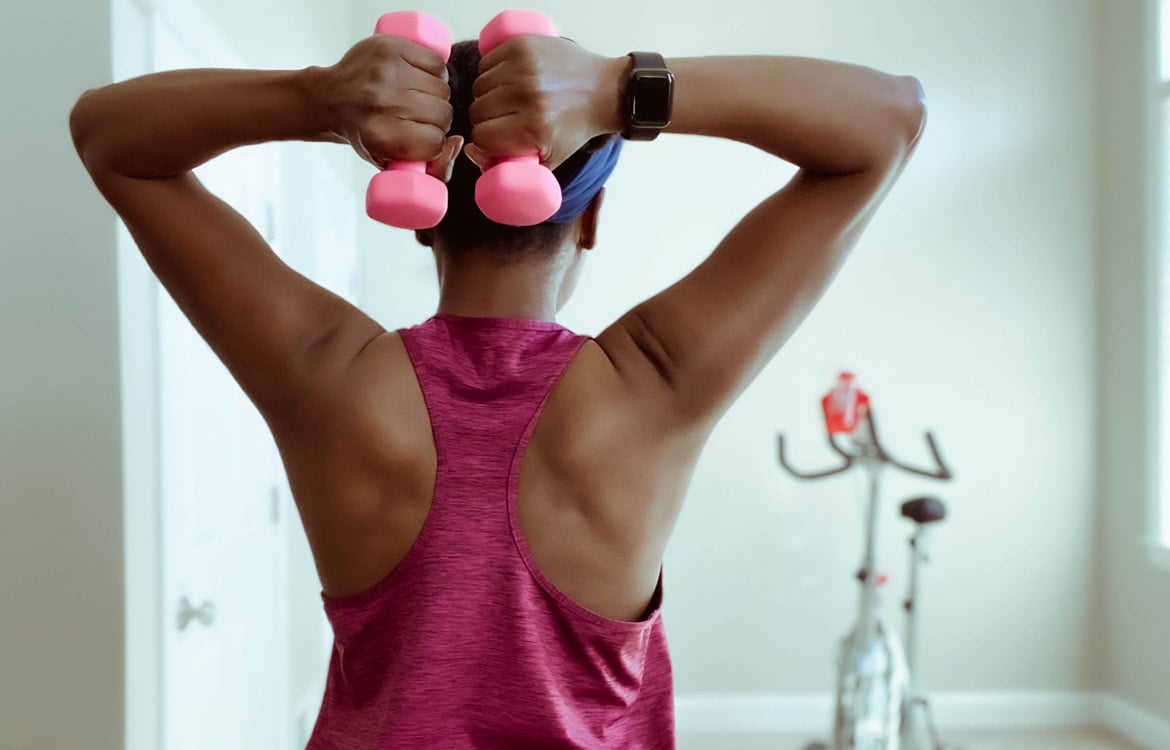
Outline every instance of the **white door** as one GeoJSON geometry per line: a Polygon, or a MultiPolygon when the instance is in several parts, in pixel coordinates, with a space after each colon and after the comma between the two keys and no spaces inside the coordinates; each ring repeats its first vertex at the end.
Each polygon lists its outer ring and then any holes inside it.
{"type": "MultiPolygon", "coordinates": [[[[287,698],[283,681],[284,645],[281,598],[283,584],[283,522],[278,488],[284,483],[274,442],[262,417],[160,285],[158,309],[163,590],[163,750],[287,750],[287,698]]],[[[276,144],[231,151],[195,171],[208,188],[246,216],[261,233],[272,239],[278,190],[276,144]]],[[[164,14],[156,14],[152,30],[155,70],[200,67],[235,67],[232,63],[206,50],[223,49],[187,23],[178,23],[164,14]]]]}

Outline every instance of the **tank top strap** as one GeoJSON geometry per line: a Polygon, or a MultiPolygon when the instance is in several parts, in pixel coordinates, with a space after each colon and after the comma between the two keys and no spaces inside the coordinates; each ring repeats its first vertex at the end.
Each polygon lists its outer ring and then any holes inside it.
{"type": "Polygon", "coordinates": [[[532,320],[435,317],[419,325],[399,330],[421,386],[435,443],[437,461],[433,500],[426,522],[416,544],[418,558],[439,550],[452,574],[473,575],[459,566],[480,564],[481,559],[512,559],[514,555],[507,513],[510,473],[523,448],[524,441],[557,381],[588,337],[576,335],[558,324],[532,320]]]}
{"type": "Polygon", "coordinates": [[[491,437],[499,440],[506,433],[519,435],[588,337],[578,335],[556,322],[501,318],[469,318],[440,313],[419,325],[399,330],[423,393],[436,442],[491,437]]]}

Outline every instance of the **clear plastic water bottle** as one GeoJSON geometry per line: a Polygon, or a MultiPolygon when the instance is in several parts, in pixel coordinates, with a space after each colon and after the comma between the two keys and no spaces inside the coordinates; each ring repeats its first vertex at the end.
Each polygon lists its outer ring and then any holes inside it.
{"type": "MultiPolygon", "coordinates": [[[[834,743],[834,750],[898,750],[900,737],[902,700],[908,687],[908,675],[904,656],[899,642],[878,616],[867,626],[861,623],[841,644],[839,673],[845,681],[839,687],[834,743]]],[[[884,576],[878,580],[884,584],[884,576]]]]}

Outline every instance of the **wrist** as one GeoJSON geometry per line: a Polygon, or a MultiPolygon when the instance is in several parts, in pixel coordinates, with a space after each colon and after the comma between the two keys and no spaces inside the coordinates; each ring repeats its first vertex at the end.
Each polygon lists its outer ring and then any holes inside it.
{"type": "Polygon", "coordinates": [[[339,110],[334,96],[330,69],[316,66],[312,66],[296,72],[295,77],[298,89],[306,105],[309,120],[308,129],[311,135],[307,140],[348,143],[343,132],[339,110]]]}
{"type": "Polygon", "coordinates": [[[619,57],[602,59],[600,66],[600,76],[594,110],[597,119],[596,126],[600,134],[620,134],[625,130],[626,124],[625,108],[623,99],[633,60],[627,55],[619,57]]]}

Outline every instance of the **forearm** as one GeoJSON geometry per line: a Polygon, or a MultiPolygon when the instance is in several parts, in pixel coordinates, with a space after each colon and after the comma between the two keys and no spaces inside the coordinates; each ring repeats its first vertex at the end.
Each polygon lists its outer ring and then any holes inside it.
{"type": "MultiPolygon", "coordinates": [[[[753,145],[811,172],[837,174],[857,172],[888,161],[892,152],[902,153],[917,136],[923,115],[922,90],[914,78],[887,74],[866,67],[810,58],[771,56],[668,58],[667,65],[676,74],[672,120],[665,132],[722,137],[753,145]]],[[[626,80],[628,57],[621,64],[618,80],[626,80]]]]}
{"type": "Polygon", "coordinates": [[[320,69],[310,68],[300,71],[264,71],[209,69],[179,70],[148,75],[86,92],[71,112],[70,125],[77,150],[90,171],[110,171],[142,179],[179,175],[235,147],[277,140],[340,141],[316,80],[320,69]]]}

